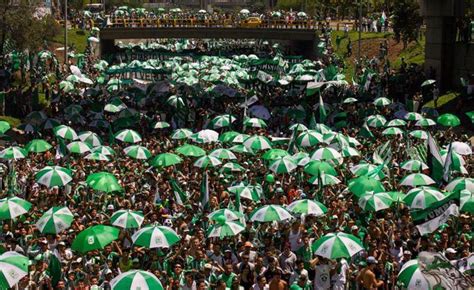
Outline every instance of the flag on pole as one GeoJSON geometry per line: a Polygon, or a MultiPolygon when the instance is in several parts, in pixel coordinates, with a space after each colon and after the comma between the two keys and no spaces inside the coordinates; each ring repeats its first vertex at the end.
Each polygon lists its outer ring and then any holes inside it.
{"type": "Polygon", "coordinates": [[[308,128],[312,130],[316,129],[317,124],[316,119],[314,112],[312,112],[310,120],[308,126],[308,128]]]}
{"type": "Polygon", "coordinates": [[[448,152],[445,158],[445,160],[443,168],[443,180],[448,183],[449,183],[451,175],[452,157],[452,143],[450,143],[448,150],[448,152]]]}
{"type": "Polygon", "coordinates": [[[444,163],[441,157],[436,141],[431,135],[432,134],[428,133],[428,144],[427,161],[428,165],[430,168],[430,176],[438,183],[442,181],[443,175],[443,167],[444,163]]]}
{"type": "Polygon", "coordinates": [[[62,272],[61,268],[61,264],[59,260],[56,255],[51,255],[50,257],[48,266],[47,271],[49,275],[51,278],[51,284],[54,288],[55,287],[61,278],[62,272]]]}
{"type": "Polygon", "coordinates": [[[373,162],[377,164],[388,164],[391,160],[392,156],[392,152],[390,144],[391,141],[388,141],[376,149],[373,154],[373,162]]]}
{"type": "MultiPolygon", "coordinates": [[[[295,146],[297,134],[297,126],[295,126],[293,130],[293,132],[291,138],[289,142],[288,149],[287,151],[291,154],[297,153],[295,151],[295,146]]],[[[296,151],[298,151],[297,149],[296,147],[296,151]]]]}
{"type": "Polygon", "coordinates": [[[169,182],[172,188],[174,194],[175,200],[175,202],[179,205],[184,205],[184,201],[185,203],[187,200],[187,196],[186,192],[182,190],[182,189],[176,181],[175,179],[171,179],[169,182]]]}
{"type": "Polygon", "coordinates": [[[324,123],[326,119],[327,115],[326,109],[325,109],[323,100],[321,94],[319,96],[319,121],[320,123],[324,123]]]}
{"type": "Polygon", "coordinates": [[[209,206],[209,183],[207,170],[206,170],[203,175],[203,178],[201,184],[201,195],[200,200],[202,209],[207,209],[209,206]]]}
{"type": "Polygon", "coordinates": [[[371,139],[375,138],[375,137],[367,125],[366,121],[363,126],[361,128],[358,135],[359,135],[366,138],[371,139]]]}

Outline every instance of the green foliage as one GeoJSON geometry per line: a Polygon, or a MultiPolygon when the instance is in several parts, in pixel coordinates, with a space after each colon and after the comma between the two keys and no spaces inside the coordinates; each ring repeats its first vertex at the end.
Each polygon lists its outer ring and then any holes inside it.
{"type": "Polygon", "coordinates": [[[403,58],[405,62],[405,63],[412,64],[410,63],[417,64],[423,64],[425,60],[425,40],[424,37],[421,41],[414,43],[410,45],[404,50],[402,51],[396,61],[392,64],[395,68],[399,68],[401,65],[401,59],[403,58]]]}
{"type": "Polygon", "coordinates": [[[422,22],[422,18],[419,10],[420,8],[418,2],[415,0],[400,0],[395,3],[393,13],[392,25],[394,32],[394,37],[398,42],[402,41],[404,45],[404,48],[406,48],[408,43],[412,41],[419,41],[417,39],[422,22]]]}
{"type": "MultiPolygon", "coordinates": [[[[74,47],[76,51],[81,53],[84,52],[87,44],[87,32],[86,34],[83,30],[77,29],[69,29],[68,32],[68,45],[74,47]]],[[[64,44],[64,28],[62,28],[54,37],[50,38],[50,40],[57,43],[64,44]]]]}

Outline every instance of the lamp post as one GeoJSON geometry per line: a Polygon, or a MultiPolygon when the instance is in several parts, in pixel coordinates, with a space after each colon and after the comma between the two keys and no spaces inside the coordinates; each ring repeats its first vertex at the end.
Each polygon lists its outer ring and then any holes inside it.
{"type": "Polygon", "coordinates": [[[68,61],[67,50],[67,18],[67,1],[69,0],[65,0],[64,9],[64,62],[67,66],[68,61]]]}

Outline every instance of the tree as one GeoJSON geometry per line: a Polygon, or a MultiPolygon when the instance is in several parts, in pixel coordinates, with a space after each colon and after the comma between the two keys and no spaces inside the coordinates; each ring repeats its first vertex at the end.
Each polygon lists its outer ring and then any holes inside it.
{"type": "Polygon", "coordinates": [[[420,9],[418,2],[415,0],[399,0],[394,3],[392,25],[394,33],[394,36],[397,42],[402,41],[405,49],[410,41],[418,41],[418,36],[421,24],[422,24],[422,18],[419,11],[420,9]]]}

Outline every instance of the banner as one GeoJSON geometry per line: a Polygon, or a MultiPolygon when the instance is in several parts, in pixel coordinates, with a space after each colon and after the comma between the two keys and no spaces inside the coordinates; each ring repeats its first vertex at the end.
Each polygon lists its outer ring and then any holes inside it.
{"type": "Polygon", "coordinates": [[[421,235],[425,235],[433,232],[437,230],[439,226],[447,222],[451,215],[458,216],[459,214],[459,192],[454,192],[456,193],[452,193],[442,200],[434,203],[430,206],[425,209],[419,210],[413,210],[411,213],[413,221],[421,235]]]}

